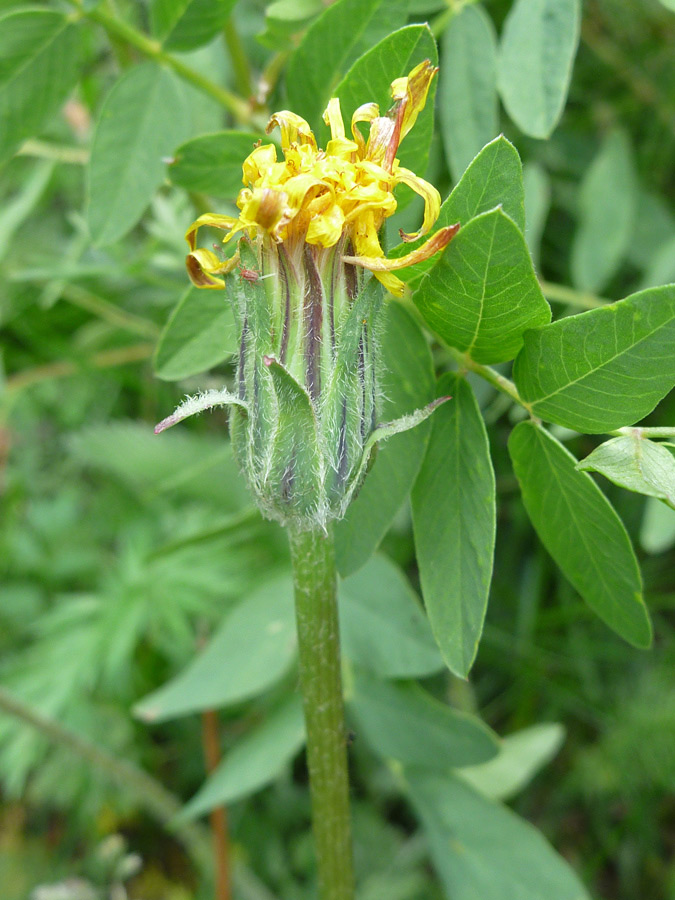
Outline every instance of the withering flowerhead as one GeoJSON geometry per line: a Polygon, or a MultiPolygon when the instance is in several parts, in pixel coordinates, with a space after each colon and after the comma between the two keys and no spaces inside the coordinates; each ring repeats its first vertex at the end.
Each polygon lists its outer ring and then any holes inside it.
{"type": "Polygon", "coordinates": [[[351,136],[347,138],[338,100],[332,98],[323,116],[332,133],[325,150],[320,150],[306,121],[290,111],[278,112],[271,118],[268,129],[281,128],[282,160],[273,144],[258,145],[243,163],[244,187],[237,198],[239,217],[203,214],[188,230],[188,273],[197,287],[226,288],[239,326],[240,340],[234,391],[211,391],[189,399],[157,427],[159,431],[202,409],[222,404],[233,405],[230,424],[233,450],[263,513],[295,528],[325,527],[330,520],[342,517],[364,478],[377,441],[415,425],[430,414],[439,401],[388,424],[377,424],[380,367],[378,351],[378,319],[383,306],[383,287],[400,296],[406,287],[392,272],[426,259],[446,245],[460,226],[443,227],[418,248],[396,259],[386,259],[378,235],[385,219],[396,211],[395,186],[405,183],[425,199],[423,224],[417,233],[400,235],[407,242],[429,233],[441,209],[437,189],[398,164],[395,153],[423,107],[435,69],[427,60],[391,85],[393,104],[384,117],[374,102],[359,107],[352,117],[351,136]],[[225,230],[224,244],[239,234],[238,250],[226,261],[210,250],[195,246],[201,225],[225,230]],[[369,123],[367,140],[359,129],[369,123]]]}
{"type": "Polygon", "coordinates": [[[243,163],[243,187],[237,199],[239,217],[210,214],[199,217],[186,234],[191,250],[186,263],[193,282],[200,287],[221,288],[225,285],[221,276],[238,265],[236,256],[224,262],[210,250],[196,249],[197,232],[202,225],[226,230],[225,244],[238,232],[283,244],[291,260],[298,258],[305,246],[328,249],[341,242],[346,263],[370,269],[391,293],[401,296],[405,284],[392,273],[429,257],[444,247],[457,231],[457,225],[439,229],[427,242],[413,252],[395,259],[386,259],[378,235],[384,220],[396,211],[395,186],[405,184],[425,199],[422,227],[414,234],[400,233],[403,241],[412,241],[429,232],[438,216],[441,198],[434,187],[398,163],[396,153],[400,143],[410,131],[425,104],[429,86],[437,70],[426,59],[406,76],[395,80],[390,88],[394,102],[387,114],[381,117],[377,103],[362,104],[352,115],[351,136],[347,138],[338,98],[331,99],[323,116],[332,133],[325,150],[320,149],[307,122],[293,112],[281,111],[271,117],[267,131],[280,127],[283,159],[279,160],[275,144],[258,145],[243,163]],[[360,132],[363,123],[370,123],[368,139],[360,132]]]}

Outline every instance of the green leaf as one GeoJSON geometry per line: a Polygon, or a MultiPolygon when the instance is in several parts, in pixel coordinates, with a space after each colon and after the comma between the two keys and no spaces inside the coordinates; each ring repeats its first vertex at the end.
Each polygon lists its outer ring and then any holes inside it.
{"type": "Polygon", "coordinates": [[[433,276],[423,280],[414,296],[414,301],[429,326],[445,341],[482,363],[495,363],[513,359],[523,344],[523,332],[527,329],[550,321],[550,309],[540,289],[523,235],[513,221],[499,208],[474,218],[458,232],[433,270],[433,276]]]}
{"type": "Polygon", "coordinates": [[[465,6],[451,21],[443,35],[442,46],[444,64],[440,72],[439,92],[440,96],[439,113],[441,121],[441,134],[452,177],[456,181],[483,147],[498,134],[499,130],[496,84],[496,35],[492,21],[480,6],[465,6]]]}
{"type": "Polygon", "coordinates": [[[235,131],[223,131],[217,133],[204,135],[186,142],[176,149],[173,160],[168,169],[168,175],[172,183],[188,190],[206,193],[219,198],[234,199],[242,188],[242,163],[251,152],[260,135],[235,131]]]}
{"type": "Polygon", "coordinates": [[[602,433],[633,424],[646,416],[675,385],[675,284],[642,291],[616,303],[566,318],[526,334],[523,348],[515,361],[513,373],[519,392],[536,416],[581,432],[602,433]]]}
{"type": "Polygon", "coordinates": [[[535,266],[538,264],[542,236],[551,205],[551,191],[550,180],[545,170],[537,163],[531,162],[526,164],[523,170],[523,182],[525,197],[526,225],[525,230],[525,238],[535,266]]]}
{"type": "Polygon", "coordinates": [[[224,27],[237,0],[153,0],[150,10],[152,31],[167,49],[185,51],[194,49],[211,41],[224,27]]]}
{"type": "MultiPolygon", "coordinates": [[[[289,59],[286,80],[290,109],[302,116],[315,128],[320,128],[321,117],[331,96],[337,96],[334,88],[351,64],[388,34],[405,23],[408,5],[402,0],[338,0],[323,11],[322,15],[314,21],[289,59]]],[[[349,134],[349,118],[356,107],[342,106],[349,134]]],[[[407,73],[400,70],[391,79],[407,73]]]]}
{"type": "Polygon", "coordinates": [[[663,446],[641,437],[638,431],[629,435],[614,438],[602,444],[576,466],[579,470],[598,472],[614,483],[626,489],[662,500],[675,509],[675,457],[663,446]]]}
{"type": "Polygon", "coordinates": [[[375,556],[365,567],[342,582],[340,586],[340,614],[341,638],[345,655],[356,664],[386,678],[423,677],[443,669],[443,662],[437,649],[426,617],[419,601],[404,574],[387,557],[375,556]]]}
{"type": "Polygon", "coordinates": [[[548,138],[559,120],[565,104],[580,33],[581,12],[579,0],[516,0],[505,21],[498,61],[498,88],[508,114],[524,133],[536,138],[548,138]]]}
{"type": "MultiPolygon", "coordinates": [[[[428,58],[435,65],[438,59],[436,44],[429,28],[425,25],[412,25],[395,31],[358,59],[332,93],[340,98],[343,114],[347,120],[347,131],[353,111],[363,104],[372,101],[378,103],[383,114],[391,105],[391,83],[397,78],[407,75],[414,66],[428,58]]],[[[434,103],[436,84],[435,78],[430,87],[425,107],[418,117],[414,127],[401,143],[397,156],[400,160],[401,165],[419,174],[425,171],[434,128],[434,103]]],[[[387,9],[385,20],[390,16],[387,9]]]]}
{"type": "MultiPolygon", "coordinates": [[[[522,231],[525,225],[524,194],[521,162],[515,147],[502,135],[485,146],[465,171],[460,180],[441,207],[438,218],[430,233],[458,222],[465,226],[476,216],[500,206],[522,231]]],[[[430,259],[399,271],[398,276],[409,284],[412,290],[416,289],[424,275],[430,271],[443,257],[438,254],[430,259]]],[[[429,235],[413,243],[401,243],[392,250],[389,256],[398,257],[421,245],[429,235]]]]}
{"type": "Polygon", "coordinates": [[[516,732],[502,739],[499,753],[495,758],[484,763],[459,769],[457,775],[472,786],[478,792],[491,799],[505,800],[520,792],[532,779],[538,771],[550,761],[558,752],[563,742],[565,734],[564,728],[560,724],[551,723],[531,726],[516,732]]]}
{"type": "Polygon", "coordinates": [[[353,695],[347,697],[347,703],[356,720],[358,736],[362,733],[375,752],[386,760],[395,760],[404,764],[444,772],[455,766],[470,765],[493,758],[499,749],[498,739],[480,719],[458,711],[434,698],[415,684],[399,684],[377,681],[360,673],[355,678],[353,695]]]}
{"type": "Polygon", "coordinates": [[[651,644],[651,625],[643,599],[640,573],[630,540],[623,524],[609,502],[589,475],[576,470],[576,460],[559,442],[543,429],[531,422],[521,422],[513,431],[509,440],[509,450],[521,489],[525,508],[542,542],[564,574],[591,608],[613,629],[634,646],[645,648],[651,644]]]}
{"type": "Polygon", "coordinates": [[[223,760],[181,812],[179,817],[180,821],[199,816],[219,806],[228,805],[254,793],[276,779],[302,747],[305,741],[305,731],[302,704],[300,697],[293,697],[276,710],[259,726],[239,740],[226,754],[223,760]]]}
{"type": "Polygon", "coordinates": [[[0,17],[0,161],[9,158],[22,141],[37,134],[59,109],[76,83],[81,71],[81,33],[79,27],[70,23],[68,18],[61,13],[44,9],[13,10],[0,17]]]}
{"type": "MultiPolygon", "coordinates": [[[[376,458],[357,497],[351,504],[344,519],[337,522],[334,529],[338,570],[342,576],[347,576],[362,566],[376,550],[413,485],[424,456],[431,422],[424,422],[413,430],[395,435],[378,448],[376,458]]],[[[384,398],[378,421],[388,422],[424,406],[433,398],[434,382],[432,360],[427,342],[419,327],[400,304],[391,301],[386,308],[381,340],[380,389],[384,398]]]]}
{"type": "Polygon", "coordinates": [[[174,381],[205,371],[222,362],[236,352],[238,344],[237,328],[230,302],[224,292],[201,290],[191,286],[187,290],[171,314],[160,336],[154,355],[155,374],[163,380],[174,381]]]}
{"type": "Polygon", "coordinates": [[[572,244],[571,267],[573,284],[578,288],[592,292],[602,290],[616,272],[626,253],[634,230],[637,205],[637,186],[629,140],[625,133],[616,130],[608,136],[585,176],[580,189],[580,221],[572,244]]]}
{"type": "Polygon", "coordinates": [[[438,383],[438,396],[448,394],[453,398],[435,412],[427,453],[412,494],[412,504],[416,551],[424,600],[434,635],[449,668],[460,677],[466,677],[475,658],[486,611],[492,571],[496,522],[495,482],[485,425],[470,386],[463,378],[453,374],[445,374],[438,383]]]}
{"type": "Polygon", "coordinates": [[[149,722],[158,722],[207,709],[215,709],[243,701],[262,693],[273,685],[288,671],[296,653],[296,639],[292,581],[287,575],[267,582],[227,613],[220,627],[207,646],[181,673],[139,702],[134,709],[135,715],[149,722]]]}
{"type": "Polygon", "coordinates": [[[88,174],[88,224],[94,243],[100,246],[112,243],[127,233],[139,220],[165,176],[164,160],[185,137],[187,132],[187,112],[180,84],[172,73],[152,62],[148,62],[130,69],[117,81],[103,104],[94,135],[88,174]]]}
{"type": "Polygon", "coordinates": [[[409,771],[405,774],[411,799],[420,816],[428,837],[433,861],[449,897],[456,900],[591,900],[571,868],[550,846],[538,830],[506,808],[483,797],[457,777],[409,771]]]}

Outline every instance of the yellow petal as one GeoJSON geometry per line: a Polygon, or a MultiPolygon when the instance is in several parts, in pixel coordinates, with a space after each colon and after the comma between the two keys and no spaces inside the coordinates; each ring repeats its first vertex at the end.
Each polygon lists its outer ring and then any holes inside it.
{"type": "Polygon", "coordinates": [[[277,161],[276,147],[272,144],[258,146],[245,160],[242,167],[243,171],[243,176],[242,180],[245,185],[254,184],[258,179],[266,174],[277,161]]]}
{"type": "Polygon", "coordinates": [[[379,107],[376,103],[372,102],[361,105],[356,109],[352,117],[351,128],[354,139],[358,145],[359,150],[359,154],[362,158],[365,153],[365,141],[356,125],[361,122],[371,122],[379,116],[379,107]]]}
{"type": "Polygon", "coordinates": [[[335,97],[330,100],[326,109],[323,114],[323,120],[328,127],[329,125],[331,132],[332,139],[343,139],[346,137],[343,119],[341,113],[339,98],[335,97]]]}
{"type": "Polygon", "coordinates": [[[334,246],[340,240],[345,222],[344,211],[336,204],[332,204],[323,214],[312,217],[307,232],[306,239],[307,243],[328,247],[334,246]]]}
{"type": "MultiPolygon", "coordinates": [[[[372,120],[370,130],[370,134],[365,151],[365,158],[380,165],[384,165],[390,147],[395,137],[396,122],[392,119],[388,117],[377,117],[372,120]]],[[[395,151],[398,146],[397,141],[392,156],[392,160],[395,155],[395,151]]],[[[390,169],[390,165],[385,167],[390,169]]]]}
{"type": "Polygon", "coordinates": [[[416,233],[408,234],[401,231],[400,235],[403,241],[408,242],[415,240],[429,231],[438,217],[441,203],[440,195],[436,188],[407,169],[398,166],[394,171],[394,184],[405,184],[425,200],[424,214],[422,227],[416,233]]]}
{"type": "Polygon", "coordinates": [[[196,245],[196,236],[200,227],[207,226],[229,231],[235,227],[240,225],[240,219],[228,216],[208,213],[199,217],[189,228],[185,235],[185,238],[189,245],[191,250],[194,250],[196,245]]]}
{"type": "Polygon", "coordinates": [[[288,199],[285,191],[266,187],[257,187],[252,190],[245,189],[241,191],[237,202],[241,210],[240,220],[247,225],[256,225],[269,232],[275,229],[287,213],[288,199]]]}
{"type": "Polygon", "coordinates": [[[308,123],[301,117],[287,110],[282,110],[274,114],[270,119],[266,128],[268,135],[278,125],[280,129],[282,149],[286,150],[293,144],[303,145],[308,144],[316,151],[317,147],[315,138],[308,123]]]}
{"type": "Polygon", "coordinates": [[[225,287],[224,279],[215,277],[215,275],[226,274],[234,269],[238,264],[240,259],[238,250],[231,259],[221,260],[211,251],[204,249],[196,249],[186,256],[186,265],[189,276],[194,285],[202,288],[221,289],[225,287]]]}
{"type": "Polygon", "coordinates": [[[342,258],[344,262],[370,269],[374,272],[391,271],[407,267],[427,259],[445,247],[460,228],[459,223],[440,229],[422,245],[404,256],[391,259],[379,256],[346,256],[342,258]]]}

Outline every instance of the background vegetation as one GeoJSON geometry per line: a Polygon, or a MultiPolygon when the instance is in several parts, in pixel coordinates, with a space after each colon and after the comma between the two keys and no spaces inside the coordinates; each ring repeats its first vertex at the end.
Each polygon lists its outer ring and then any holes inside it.
{"type": "MultiPolygon", "coordinates": [[[[32,87],[0,68],[0,257],[3,384],[0,399],[0,464],[2,477],[0,644],[0,883],[4,900],[35,898],[109,896],[170,900],[214,896],[199,867],[210,848],[205,822],[174,815],[202,786],[213,759],[213,735],[231,766],[190,804],[194,816],[227,799],[237,896],[257,900],[306,898],[312,859],[292,656],[292,621],[280,614],[276,640],[262,641],[253,660],[235,652],[269,623],[269,605],[287,589],[284,535],[254,514],[229,454],[223,413],[205,416],[157,440],[151,430],[185,392],[230,378],[228,318],[214,332],[211,296],[186,294],[183,233],[198,211],[223,210],[238,188],[240,161],[263,128],[267,111],[285,107],[294,93],[312,98],[312,80],[342,37],[323,38],[302,67],[292,50],[323,7],[310,1],[190,3],[180,17],[177,4],[106,0],[102,5],[46,3],[40,9],[83,16],[76,32],[60,32],[54,55],[38,59],[43,105],[20,106],[32,87]],[[235,127],[250,134],[229,157],[175,153],[191,137],[235,127]],[[217,631],[220,680],[209,697],[202,672],[171,681],[217,631]],[[271,722],[272,734],[228,754],[271,722]],[[252,598],[244,616],[235,616],[241,597],[252,598]],[[70,879],[69,894],[45,888],[70,879]],[[171,331],[162,330],[182,296],[171,331]]],[[[675,898],[675,511],[602,482],[638,549],[656,636],[652,651],[633,650],[590,613],[539,543],[525,515],[505,445],[515,414],[507,398],[477,380],[475,387],[488,424],[497,482],[499,521],[494,578],[484,634],[469,683],[439,670],[422,635],[414,662],[428,690],[513,738],[499,768],[473,774],[477,783],[538,826],[596,896],[621,900],[675,898]]],[[[523,157],[528,241],[556,317],[675,280],[675,14],[671,0],[587,0],[565,114],[547,138],[504,89],[497,109],[489,55],[512,4],[495,0],[459,12],[432,0],[377,4],[362,52],[401,25],[429,21],[439,44],[441,75],[436,101],[438,120],[426,175],[446,195],[479,148],[502,130],[523,157]]],[[[354,709],[353,785],[360,900],[432,900],[445,896],[418,823],[396,789],[395,774],[369,749],[367,705],[354,709]]],[[[404,607],[409,598],[401,570],[416,584],[410,513],[405,504],[382,539],[381,556],[349,581],[351,597],[367,597],[382,584],[404,607]]],[[[675,422],[675,398],[670,394],[648,421],[653,426],[675,422]]],[[[586,456],[599,441],[558,431],[577,457],[586,456]]],[[[406,671],[394,639],[382,665],[406,671]]],[[[364,552],[357,535],[346,550],[356,570],[364,552]]],[[[392,233],[416,214],[412,205],[392,222],[392,233]]],[[[437,369],[448,368],[447,356],[432,342],[437,369]]],[[[37,7],[0,0],[5,13],[37,7]]],[[[344,74],[358,54],[354,46],[339,63],[344,74]]]]}

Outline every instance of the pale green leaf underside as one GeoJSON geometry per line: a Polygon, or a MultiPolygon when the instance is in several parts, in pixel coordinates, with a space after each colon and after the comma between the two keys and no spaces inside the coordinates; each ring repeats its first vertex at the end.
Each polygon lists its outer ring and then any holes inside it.
{"type": "Polygon", "coordinates": [[[453,179],[457,182],[465,169],[484,146],[498,134],[498,108],[496,88],[496,34],[491,20],[479,6],[467,6],[454,16],[443,35],[443,55],[444,63],[439,76],[439,113],[443,143],[453,179]]]}
{"type": "Polygon", "coordinates": [[[110,244],[123,236],[137,223],[165,176],[164,160],[186,136],[187,128],[184,96],[180,84],[172,73],[154,63],[146,63],[130,69],[117,81],[102,107],[94,136],[88,173],[88,222],[94,243],[101,245],[110,244]]]}
{"type": "Polygon", "coordinates": [[[463,378],[449,373],[439,381],[438,391],[453,398],[435,412],[427,453],[412,494],[412,504],[416,551],[424,600],[434,635],[447,665],[460,677],[466,677],[475,658],[485,616],[492,571],[496,521],[495,483],[485,427],[470,386],[463,378]]]}
{"type": "Polygon", "coordinates": [[[270,687],[286,673],[295,657],[296,639],[292,583],[289,576],[267,582],[230,611],[205,649],[180,673],[166,684],[143,699],[134,709],[135,715],[150,722],[157,722],[208,709],[216,709],[257,696],[270,687]]]}
{"type": "Polygon", "coordinates": [[[643,438],[636,434],[613,438],[598,447],[576,466],[581,470],[598,472],[616,484],[626,489],[662,500],[675,509],[675,458],[666,447],[643,438]]]}
{"type": "Polygon", "coordinates": [[[429,842],[433,861],[449,896],[455,900],[575,900],[591,900],[571,868],[550,846],[540,832],[508,809],[481,796],[458,777],[438,775],[411,770],[405,773],[410,797],[422,820],[429,842]]]}
{"type": "Polygon", "coordinates": [[[70,23],[64,14],[46,9],[13,10],[0,18],[0,161],[10,156],[22,141],[39,133],[41,129],[58,110],[75,84],[80,73],[81,47],[81,33],[78,27],[70,23]]]}
{"type": "Polygon", "coordinates": [[[483,795],[493,800],[505,800],[511,798],[526,786],[538,771],[556,755],[563,742],[565,734],[564,728],[559,723],[548,723],[531,726],[516,732],[502,739],[499,753],[495,758],[484,763],[459,769],[457,774],[483,795]]]}
{"type": "Polygon", "coordinates": [[[627,250],[634,232],[637,203],[637,187],[629,141],[624,132],[616,131],[609,134],[585,176],[580,189],[580,221],[572,243],[571,269],[573,284],[584,291],[601,291],[617,270],[627,250]]]}
{"type": "Polygon", "coordinates": [[[205,371],[222,362],[235,352],[238,344],[237,329],[231,306],[225,291],[210,291],[189,287],[173,311],[159,338],[154,357],[155,372],[159,378],[169,381],[177,380],[205,371]]]}
{"type": "Polygon", "coordinates": [[[430,275],[422,281],[414,296],[414,301],[430,327],[445,341],[481,363],[495,363],[512,359],[521,347],[525,330],[550,321],[550,309],[540,289],[523,235],[514,222],[499,208],[476,217],[459,231],[430,275]]]}
{"type": "Polygon", "coordinates": [[[436,699],[416,685],[377,681],[358,672],[354,679],[353,694],[347,698],[349,708],[356,718],[357,728],[378,755],[384,759],[445,773],[453,766],[471,765],[493,758],[498,750],[498,738],[478,718],[458,711],[436,699]]]}
{"type": "Polygon", "coordinates": [[[443,668],[443,662],[439,654],[424,611],[405,576],[386,556],[375,556],[368,564],[340,583],[340,618],[342,647],[346,657],[359,666],[386,678],[410,678],[427,676],[443,668]]]}
{"type": "Polygon", "coordinates": [[[515,361],[514,378],[520,394],[538,417],[585,433],[602,433],[635,423],[644,418],[675,385],[675,284],[643,291],[611,305],[562,319],[548,326],[526,333],[523,348],[515,361]]]}
{"type": "Polygon", "coordinates": [[[576,460],[559,442],[543,429],[530,421],[517,425],[509,440],[509,450],[521,489],[524,505],[542,542],[564,574],[591,608],[612,628],[630,643],[638,647],[648,647],[651,642],[651,625],[642,597],[641,576],[630,540],[623,524],[609,502],[589,475],[576,469],[576,460]]]}
{"type": "Polygon", "coordinates": [[[569,86],[574,58],[579,40],[581,13],[579,0],[516,0],[506,20],[502,36],[498,64],[498,87],[506,109],[512,119],[524,133],[537,138],[546,138],[550,136],[562,113],[569,86]]]}
{"type": "Polygon", "coordinates": [[[197,817],[218,806],[228,805],[254,793],[275,779],[290,762],[306,741],[301,698],[295,695],[274,712],[259,726],[247,734],[227,750],[223,760],[181,812],[180,820],[197,817]]]}

